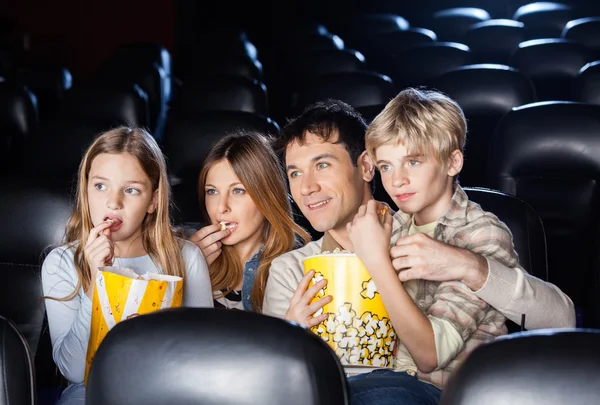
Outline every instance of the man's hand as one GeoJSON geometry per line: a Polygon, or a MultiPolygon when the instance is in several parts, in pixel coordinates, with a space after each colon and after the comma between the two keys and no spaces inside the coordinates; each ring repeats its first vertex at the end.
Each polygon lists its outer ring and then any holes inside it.
{"type": "Polygon", "coordinates": [[[476,291],[482,287],[487,279],[489,270],[485,258],[468,250],[455,247],[436,240],[424,234],[413,234],[399,239],[390,251],[393,266],[399,273],[399,277],[402,282],[414,279],[423,279],[433,281],[460,281],[466,284],[471,290],[476,291]]]}
{"type": "Polygon", "coordinates": [[[303,278],[299,284],[291,300],[289,309],[285,316],[285,319],[309,327],[315,326],[327,319],[328,315],[324,314],[317,316],[312,316],[321,308],[332,300],[332,296],[327,296],[322,298],[317,301],[311,303],[320,290],[326,286],[326,280],[320,280],[308,289],[308,287],[314,275],[314,270],[310,270],[303,278]]]}

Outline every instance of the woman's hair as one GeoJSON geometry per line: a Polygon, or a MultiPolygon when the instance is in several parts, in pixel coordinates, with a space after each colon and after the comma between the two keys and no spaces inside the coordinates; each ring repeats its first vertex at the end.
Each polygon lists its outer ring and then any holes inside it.
{"type": "Polygon", "coordinates": [[[152,213],[146,215],[141,225],[142,231],[141,235],[143,247],[165,274],[184,277],[185,269],[180,245],[171,228],[169,215],[170,195],[165,162],[164,157],[156,141],[144,129],[121,127],[104,133],[97,137],[85,153],[79,168],[75,210],[68,222],[65,235],[66,243],[76,247],[74,257],[75,265],[78,275],[78,283],[73,294],[60,300],[68,301],[76,295],[81,287],[86,291],[92,282],[90,268],[83,254],[83,250],[90,231],[93,227],[89,210],[88,191],[88,177],[93,160],[100,154],[114,154],[127,153],[135,157],[150,180],[153,194],[157,189],[157,209],[152,213]]]}
{"type": "MultiPolygon", "coordinates": [[[[248,132],[228,135],[216,143],[205,159],[199,178],[199,192],[202,212],[207,222],[211,222],[205,204],[205,186],[208,173],[213,166],[224,159],[228,162],[258,209],[265,218],[262,237],[263,249],[260,263],[251,295],[251,299],[254,310],[258,312],[262,310],[263,297],[271,263],[277,257],[295,248],[296,234],[306,243],[311,239],[307,232],[293,221],[291,205],[288,196],[284,173],[277,157],[267,137],[258,133],[248,132]]],[[[223,296],[230,292],[243,279],[243,265],[233,247],[223,245],[221,254],[209,267],[213,291],[224,291],[223,296]]]]}

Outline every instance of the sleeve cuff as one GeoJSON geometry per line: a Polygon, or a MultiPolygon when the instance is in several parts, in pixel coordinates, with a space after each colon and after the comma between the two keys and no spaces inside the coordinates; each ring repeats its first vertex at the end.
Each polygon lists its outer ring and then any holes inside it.
{"type": "Polygon", "coordinates": [[[478,290],[474,292],[478,297],[485,301],[493,307],[499,310],[504,309],[509,304],[513,297],[517,280],[517,274],[514,270],[486,257],[488,265],[488,276],[483,286],[478,290]]]}

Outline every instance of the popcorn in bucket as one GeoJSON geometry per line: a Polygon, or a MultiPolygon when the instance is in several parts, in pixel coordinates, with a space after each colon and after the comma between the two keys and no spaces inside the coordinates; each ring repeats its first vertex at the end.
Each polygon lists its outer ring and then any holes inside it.
{"type": "Polygon", "coordinates": [[[140,315],[156,311],[161,309],[178,307],[182,306],[183,290],[183,278],[155,273],[147,273],[139,275],[129,268],[107,266],[99,269],[96,279],[92,304],[92,314],[91,327],[86,359],[85,383],[87,384],[89,370],[97,350],[100,344],[106,335],[117,323],[134,315],[140,315]]]}
{"type": "Polygon", "coordinates": [[[314,300],[317,300],[327,295],[331,295],[333,299],[314,315],[328,313],[328,319],[311,329],[332,347],[346,368],[391,368],[396,336],[387,312],[375,285],[360,259],[354,253],[337,253],[333,252],[307,257],[304,261],[304,272],[315,271],[311,286],[322,279],[327,279],[327,286],[319,292],[314,300]]]}

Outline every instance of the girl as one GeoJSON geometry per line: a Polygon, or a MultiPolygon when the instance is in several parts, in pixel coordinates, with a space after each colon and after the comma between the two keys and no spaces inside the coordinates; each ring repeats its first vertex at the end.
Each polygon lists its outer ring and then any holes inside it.
{"type": "Polygon", "coordinates": [[[55,362],[62,374],[70,383],[57,404],[85,404],[84,374],[91,319],[92,300],[96,275],[99,267],[111,264],[130,268],[139,273],[154,272],[184,277],[184,306],[213,307],[207,264],[201,253],[192,243],[176,239],[169,223],[169,187],[167,181],[165,160],[155,140],[142,129],[119,128],[104,133],[95,140],[85,154],[79,169],[76,208],[67,225],[65,244],[53,250],[44,261],[42,268],[42,281],[55,362]]]}
{"type": "Polygon", "coordinates": [[[297,236],[305,243],[310,239],[309,235],[293,221],[291,205],[288,198],[284,174],[275,153],[266,137],[257,133],[241,133],[227,136],[220,140],[208,154],[199,177],[199,192],[204,218],[211,224],[201,229],[190,238],[202,251],[208,263],[216,306],[261,312],[265,287],[272,259],[295,248],[297,236]]]}

